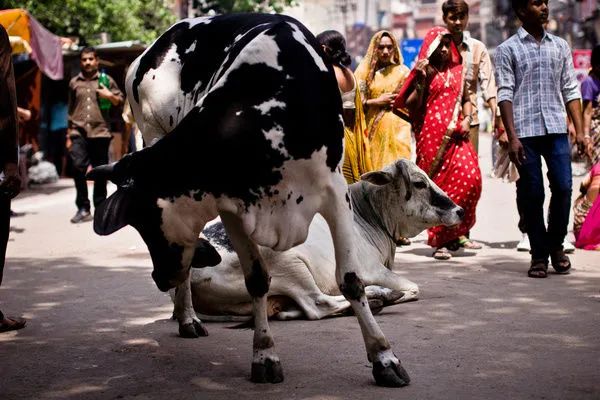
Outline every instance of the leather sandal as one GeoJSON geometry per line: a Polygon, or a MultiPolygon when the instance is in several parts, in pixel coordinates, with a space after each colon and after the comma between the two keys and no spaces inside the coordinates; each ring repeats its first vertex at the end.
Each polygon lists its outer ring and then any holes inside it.
{"type": "Polygon", "coordinates": [[[571,265],[569,257],[565,253],[563,249],[551,252],[550,256],[552,265],[557,274],[568,274],[570,269],[571,269],[571,265]]]}
{"type": "Polygon", "coordinates": [[[544,260],[532,260],[530,268],[528,271],[528,276],[532,278],[545,278],[547,277],[547,273],[548,267],[547,262],[544,260]]]}
{"type": "Polygon", "coordinates": [[[448,260],[452,258],[452,256],[448,249],[444,247],[440,247],[442,248],[437,248],[432,255],[434,259],[441,260],[448,260]]]}
{"type": "Polygon", "coordinates": [[[409,238],[405,237],[400,237],[396,242],[397,245],[400,246],[406,246],[411,245],[411,241],[409,238]]]}

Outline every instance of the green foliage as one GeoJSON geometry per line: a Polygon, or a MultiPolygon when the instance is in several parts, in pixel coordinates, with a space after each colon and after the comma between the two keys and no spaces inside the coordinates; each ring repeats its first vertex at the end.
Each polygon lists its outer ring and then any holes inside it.
{"type": "Polygon", "coordinates": [[[83,42],[94,45],[99,43],[98,33],[107,31],[111,36],[112,41],[133,40],[139,40],[145,43],[149,43],[168,28],[177,19],[164,0],[106,0],[102,1],[92,0],[0,0],[0,9],[19,8],[25,9],[49,30],[54,33],[61,36],[79,36],[83,42]]]}
{"type": "Polygon", "coordinates": [[[192,0],[193,9],[196,9],[199,15],[210,13],[214,13],[221,14],[235,12],[273,12],[277,13],[283,11],[284,7],[296,5],[298,1],[292,0],[192,0]]]}

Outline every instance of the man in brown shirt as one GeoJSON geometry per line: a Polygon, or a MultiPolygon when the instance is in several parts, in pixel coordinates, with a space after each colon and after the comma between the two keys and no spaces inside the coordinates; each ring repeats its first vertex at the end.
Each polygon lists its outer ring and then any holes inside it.
{"type": "MultiPolygon", "coordinates": [[[[15,83],[12,61],[12,49],[5,29],[0,24],[0,163],[2,170],[2,176],[0,176],[0,285],[2,281],[5,260],[5,256],[10,230],[10,207],[11,201],[20,191],[21,183],[18,171],[18,145],[17,110],[15,83]]],[[[23,328],[27,324],[25,320],[19,318],[7,317],[0,310],[0,332],[23,328]]]]}
{"type": "MultiPolygon", "coordinates": [[[[67,145],[74,169],[74,180],[77,193],[76,198],[77,214],[71,219],[71,223],[78,223],[92,219],[85,175],[89,166],[94,167],[108,163],[108,150],[111,137],[108,110],[101,110],[99,106],[100,99],[107,99],[114,107],[123,102],[123,96],[114,80],[109,76],[109,87],[99,84],[99,75],[98,71],[99,61],[95,49],[87,46],[80,52],[80,62],[81,72],[69,82],[69,122],[67,145]]],[[[107,198],[106,181],[96,180],[94,184],[93,201],[95,207],[107,198]]]]}

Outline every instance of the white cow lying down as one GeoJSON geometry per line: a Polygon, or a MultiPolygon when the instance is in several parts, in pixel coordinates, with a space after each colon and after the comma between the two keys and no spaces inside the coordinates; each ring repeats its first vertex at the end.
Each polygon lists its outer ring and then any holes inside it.
{"type": "MultiPolygon", "coordinates": [[[[397,240],[401,237],[411,237],[432,226],[457,224],[463,214],[462,209],[456,205],[413,162],[402,160],[382,171],[365,174],[362,181],[350,186],[355,231],[358,239],[355,244],[361,258],[378,260],[378,264],[365,264],[360,272],[378,286],[367,286],[366,291],[368,299],[380,299],[374,303],[386,305],[417,299],[419,290],[416,284],[390,271],[393,266],[397,240]]],[[[287,251],[277,252],[265,247],[260,247],[261,254],[270,267],[269,315],[278,319],[292,319],[296,318],[319,319],[342,312],[350,308],[350,304],[341,293],[335,278],[335,260],[334,249],[328,225],[321,216],[317,215],[311,224],[306,242],[287,251]]],[[[207,320],[209,315],[252,315],[252,300],[246,288],[242,268],[220,221],[205,227],[203,235],[218,251],[222,260],[217,266],[192,269],[191,286],[194,309],[207,320]]]]}

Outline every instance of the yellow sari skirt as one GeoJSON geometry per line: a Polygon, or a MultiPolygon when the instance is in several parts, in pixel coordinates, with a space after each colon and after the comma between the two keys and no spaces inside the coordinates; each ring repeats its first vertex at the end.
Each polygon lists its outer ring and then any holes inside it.
{"type": "Polygon", "coordinates": [[[370,155],[370,148],[367,136],[365,118],[362,106],[362,102],[360,96],[360,92],[356,89],[355,105],[356,103],[354,129],[352,130],[346,126],[344,130],[344,151],[343,174],[348,184],[356,182],[360,180],[360,176],[365,173],[373,170],[370,155]]]}

